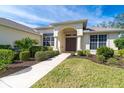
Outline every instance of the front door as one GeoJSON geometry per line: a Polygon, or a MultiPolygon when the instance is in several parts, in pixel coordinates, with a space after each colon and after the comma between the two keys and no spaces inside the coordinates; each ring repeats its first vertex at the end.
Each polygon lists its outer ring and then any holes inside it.
{"type": "Polygon", "coordinates": [[[66,38],[66,51],[76,51],[76,37],[71,37],[73,38],[66,38]]]}

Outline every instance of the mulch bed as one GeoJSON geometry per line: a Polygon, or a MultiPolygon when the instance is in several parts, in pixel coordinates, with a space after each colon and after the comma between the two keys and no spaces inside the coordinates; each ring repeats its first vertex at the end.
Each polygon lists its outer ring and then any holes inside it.
{"type": "Polygon", "coordinates": [[[31,61],[26,61],[20,62],[22,61],[17,60],[13,63],[8,65],[6,69],[0,71],[0,78],[11,74],[26,68],[38,63],[39,62],[37,62],[33,59],[29,60],[31,61]]]}

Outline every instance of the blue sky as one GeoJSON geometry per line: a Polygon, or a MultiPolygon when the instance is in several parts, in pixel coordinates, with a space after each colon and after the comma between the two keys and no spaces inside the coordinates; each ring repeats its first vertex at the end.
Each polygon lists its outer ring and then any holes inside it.
{"type": "Polygon", "coordinates": [[[22,5],[18,6],[14,6],[14,5],[9,6],[1,5],[0,8],[0,17],[4,17],[5,18],[10,19],[19,23],[26,25],[30,27],[36,27],[48,25],[51,23],[60,22],[71,20],[88,19],[88,26],[92,26],[102,22],[103,21],[109,21],[113,20],[113,19],[117,14],[124,13],[124,6],[100,6],[96,5],[92,6],[91,5],[87,6],[88,5],[74,6],[69,5],[67,6],[48,6],[44,5],[38,6],[39,5],[28,6],[30,5],[26,6],[22,5]]]}

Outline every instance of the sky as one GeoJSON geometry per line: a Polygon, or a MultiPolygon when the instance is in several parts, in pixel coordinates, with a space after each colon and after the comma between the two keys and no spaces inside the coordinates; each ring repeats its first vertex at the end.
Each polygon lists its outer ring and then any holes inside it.
{"type": "Polygon", "coordinates": [[[22,24],[31,27],[37,27],[46,26],[52,23],[61,22],[72,20],[88,19],[88,26],[90,27],[100,23],[104,21],[112,21],[116,15],[123,13],[124,13],[124,6],[110,6],[104,5],[106,6],[96,5],[92,5],[94,6],[88,5],[90,6],[84,5],[80,5],[82,6],[76,5],[78,6],[74,5],[57,6],[53,5],[53,6],[40,5],[42,6],[35,5],[31,6],[31,5],[24,6],[26,5],[11,5],[7,6],[3,5],[0,5],[0,17],[6,18],[22,24]]]}

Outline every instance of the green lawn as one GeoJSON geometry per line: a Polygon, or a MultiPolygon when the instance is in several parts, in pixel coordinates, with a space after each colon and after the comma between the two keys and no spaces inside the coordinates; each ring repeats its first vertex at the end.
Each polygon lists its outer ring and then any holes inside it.
{"type": "Polygon", "coordinates": [[[113,67],[111,67],[95,63],[90,61],[90,60],[78,58],[71,58],[69,59],[68,59],[63,62],[53,70],[47,74],[47,75],[37,82],[31,87],[35,88],[44,87],[50,88],[51,87],[55,87],[66,88],[71,87],[75,88],[75,87],[79,88],[82,87],[89,88],[94,87],[92,88],[101,87],[99,88],[104,87],[124,87],[124,69],[113,67]]]}

